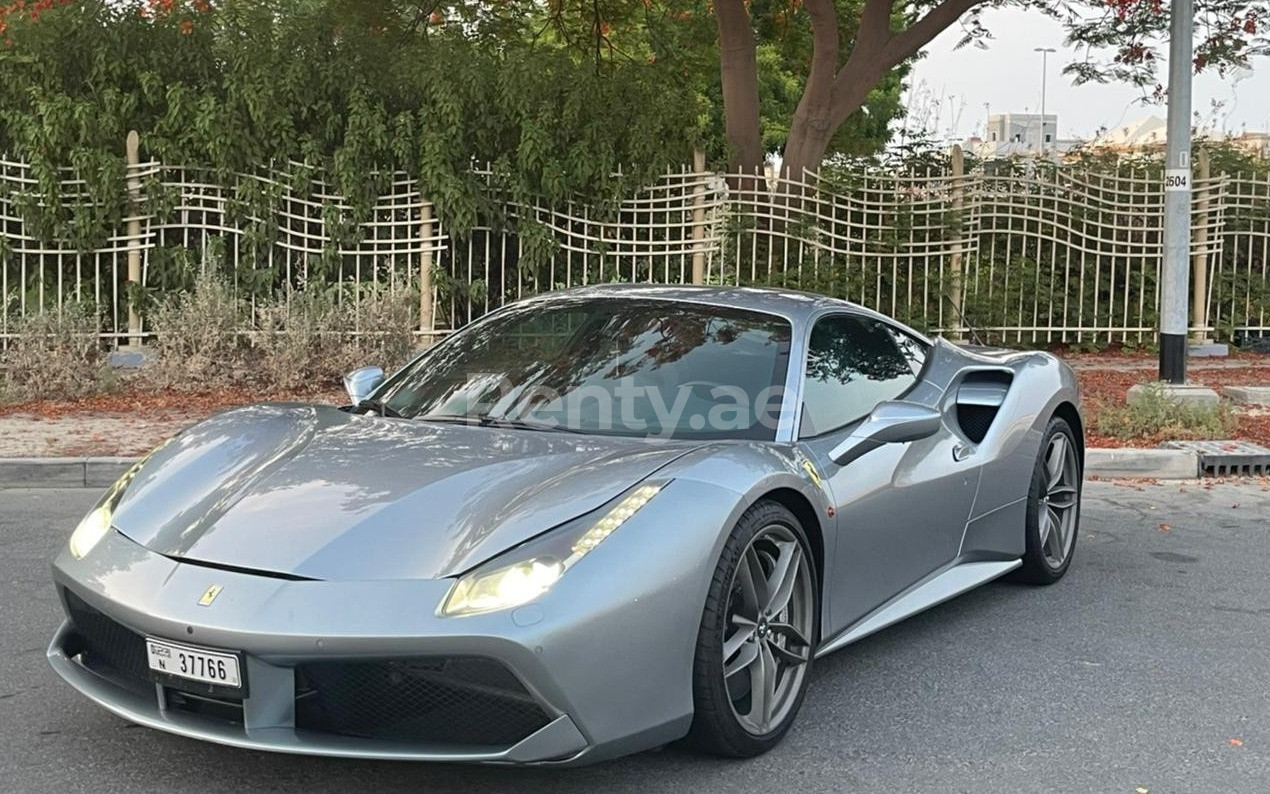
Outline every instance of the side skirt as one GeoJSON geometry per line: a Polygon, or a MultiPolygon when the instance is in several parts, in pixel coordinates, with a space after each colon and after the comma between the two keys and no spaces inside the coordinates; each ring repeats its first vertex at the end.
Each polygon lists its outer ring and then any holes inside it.
{"type": "Polygon", "coordinates": [[[972,562],[956,565],[936,575],[919,585],[903,593],[826,642],[816,651],[816,658],[821,657],[913,615],[930,608],[1005,574],[1022,565],[1022,559],[1002,562],[972,562]]]}

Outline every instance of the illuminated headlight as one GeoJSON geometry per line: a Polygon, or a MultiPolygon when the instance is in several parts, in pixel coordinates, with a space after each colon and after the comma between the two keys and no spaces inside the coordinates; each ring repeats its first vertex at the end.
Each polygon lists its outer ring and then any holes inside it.
{"type": "Polygon", "coordinates": [[[503,560],[497,560],[460,578],[451,589],[440,610],[442,615],[451,616],[469,615],[511,608],[529,602],[548,590],[574,565],[608,537],[655,496],[664,484],[640,486],[593,523],[583,523],[580,531],[553,533],[541,541],[528,544],[523,550],[523,559],[510,564],[499,564],[503,560]]]}
{"type": "Polygon", "coordinates": [[[150,457],[169,442],[165,442],[133,465],[114,483],[96,507],[82,519],[70,537],[68,545],[71,555],[77,559],[83,559],[109,532],[112,525],[114,511],[125,491],[140,469],[150,457]]]}
{"type": "Polygon", "coordinates": [[[110,530],[112,518],[112,505],[103,504],[95,508],[84,517],[73,532],[69,540],[69,551],[77,559],[81,559],[91,551],[110,530]]]}

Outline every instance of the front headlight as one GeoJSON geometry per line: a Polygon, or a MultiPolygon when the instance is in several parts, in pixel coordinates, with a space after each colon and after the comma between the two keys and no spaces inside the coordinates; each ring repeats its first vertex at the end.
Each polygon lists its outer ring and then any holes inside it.
{"type": "Polygon", "coordinates": [[[102,504],[90,511],[79,523],[69,539],[69,550],[73,557],[80,560],[91,551],[110,530],[112,519],[113,505],[107,504],[102,504]]]}
{"type": "Polygon", "coordinates": [[[656,495],[666,483],[641,485],[593,523],[583,523],[572,532],[551,533],[540,542],[532,542],[523,547],[521,560],[507,564],[501,559],[494,561],[494,567],[484,566],[460,578],[451,589],[441,607],[440,613],[445,616],[470,615],[510,608],[529,602],[548,590],[574,565],[616,530],[656,495]]]}
{"type": "Polygon", "coordinates": [[[126,489],[149,458],[169,443],[164,443],[140,459],[123,474],[111,487],[95,508],[82,519],[71,535],[68,544],[70,553],[77,559],[82,559],[109,533],[113,520],[113,514],[126,489]]]}

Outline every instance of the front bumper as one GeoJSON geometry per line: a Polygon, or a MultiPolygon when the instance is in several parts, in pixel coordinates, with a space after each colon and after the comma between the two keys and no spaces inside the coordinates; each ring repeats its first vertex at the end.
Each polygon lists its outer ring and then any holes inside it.
{"type": "MultiPolygon", "coordinates": [[[[130,681],[85,656],[83,634],[71,618],[58,630],[47,652],[51,665],[72,686],[107,709],[135,723],[181,735],[239,747],[284,752],[363,758],[502,763],[580,764],[643,750],[683,737],[692,719],[691,670],[700,609],[716,554],[717,531],[698,532],[686,530],[661,537],[656,553],[634,532],[617,533],[539,600],[514,610],[457,618],[435,615],[451,581],[297,581],[173,561],[112,532],[82,561],[64,553],[54,562],[54,579],[70,616],[72,603],[83,604],[133,635],[242,654],[247,689],[228,720],[220,710],[225,698],[213,698],[213,710],[189,709],[190,691],[141,680],[134,669],[130,681]],[[404,741],[306,729],[302,706],[296,706],[306,665],[448,658],[492,659],[507,670],[543,717],[530,733],[498,743],[428,739],[404,741]],[[213,584],[223,588],[211,606],[199,606],[200,597],[213,584]]],[[[689,507],[667,499],[657,507],[683,513],[689,507]]]]}

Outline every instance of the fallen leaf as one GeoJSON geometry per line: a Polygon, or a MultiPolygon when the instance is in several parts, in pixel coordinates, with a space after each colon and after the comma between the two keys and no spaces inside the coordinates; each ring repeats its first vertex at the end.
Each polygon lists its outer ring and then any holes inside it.
{"type": "Polygon", "coordinates": [[[1149,789],[1143,786],[1139,786],[1135,788],[1136,794],[1149,794],[1149,789]]]}
{"type": "Polygon", "coordinates": [[[1233,747],[1243,747],[1243,740],[1236,738],[1230,738],[1227,743],[1233,747]]]}
{"type": "Polygon", "coordinates": [[[1159,530],[1163,532],[1168,532],[1172,529],[1171,525],[1162,522],[1159,526],[1159,530]]]}

